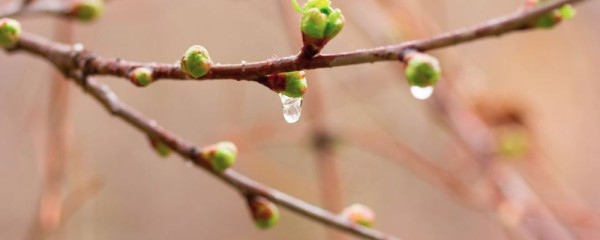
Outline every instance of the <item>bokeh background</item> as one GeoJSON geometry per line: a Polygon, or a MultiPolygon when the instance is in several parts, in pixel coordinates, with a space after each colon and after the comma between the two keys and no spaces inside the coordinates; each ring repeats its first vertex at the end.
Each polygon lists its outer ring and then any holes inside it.
{"type": "MultiPolygon", "coordinates": [[[[123,100],[176,133],[201,146],[221,140],[235,140],[242,150],[235,169],[273,187],[317,205],[323,205],[320,166],[311,143],[315,119],[320,119],[331,133],[337,136],[334,159],[341,188],[339,196],[345,205],[357,202],[370,206],[377,214],[376,229],[409,239],[429,240],[440,239],[509,239],[498,219],[488,211],[467,206],[409,170],[396,158],[383,156],[343,138],[352,135],[378,147],[380,138],[346,132],[353,129],[383,132],[413,149],[434,163],[460,176],[464,154],[458,153],[448,131],[428,105],[431,100],[419,101],[411,97],[399,63],[388,62],[311,71],[308,84],[321,93],[319,99],[309,90],[303,106],[304,113],[299,123],[289,125],[283,120],[278,96],[259,84],[226,80],[197,82],[161,81],[142,90],[121,79],[106,77],[98,78],[110,86],[123,100]]],[[[328,234],[325,227],[283,208],[280,224],[266,232],[255,227],[243,200],[237,192],[206,172],[188,166],[176,155],[163,160],[150,149],[146,137],[118,119],[112,117],[96,102],[69,82],[67,142],[68,150],[65,158],[63,198],[75,190],[84,191],[82,199],[49,239],[331,239],[339,236],[328,234]]],[[[492,102],[509,102],[526,110],[529,127],[534,128],[536,145],[543,149],[543,166],[560,184],[541,182],[521,167],[528,158],[512,160],[507,164],[528,179],[540,198],[570,207],[574,202],[592,216],[600,210],[599,170],[600,114],[600,67],[599,1],[588,1],[579,5],[577,18],[548,31],[542,30],[512,34],[432,52],[442,59],[442,65],[467,101],[484,98],[492,102]]],[[[99,55],[148,62],[175,62],[190,45],[201,44],[207,48],[217,63],[236,63],[297,54],[299,46],[289,38],[300,39],[299,30],[292,29],[299,17],[297,13],[281,9],[280,4],[291,8],[288,0],[116,0],[110,2],[104,16],[91,24],[73,23],[73,42],[80,42],[99,55]]],[[[44,162],[47,154],[49,101],[56,70],[45,61],[24,53],[8,54],[2,51],[0,60],[0,239],[29,239],[38,218],[38,207],[44,182],[44,162]]],[[[494,1],[452,0],[334,0],[334,6],[342,8],[348,21],[343,32],[326,47],[325,52],[340,52],[409,40],[477,23],[513,11],[523,3],[519,0],[494,1]],[[411,13],[401,25],[390,14],[390,6],[411,13]]],[[[57,39],[56,31],[68,26],[65,20],[46,16],[25,18],[21,21],[26,31],[57,39]]],[[[594,227],[580,226],[576,228],[582,238],[597,239],[594,227]]],[[[477,188],[476,180],[468,187],[477,188]]]]}

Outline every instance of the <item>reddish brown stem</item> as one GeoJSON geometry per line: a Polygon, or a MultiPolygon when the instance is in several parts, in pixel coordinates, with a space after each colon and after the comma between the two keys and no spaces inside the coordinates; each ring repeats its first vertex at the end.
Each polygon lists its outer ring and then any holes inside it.
{"type": "MultiPolygon", "coordinates": [[[[259,77],[276,73],[321,68],[327,68],[383,61],[400,61],[407,50],[427,51],[451,46],[493,36],[499,36],[517,30],[523,30],[530,21],[565,4],[581,2],[585,0],[561,0],[546,4],[531,10],[519,11],[476,25],[437,35],[430,38],[407,42],[400,44],[333,54],[318,55],[308,60],[292,56],[251,63],[214,65],[210,72],[197,80],[210,79],[244,79],[254,81],[259,77]]],[[[128,79],[131,69],[142,66],[153,68],[155,79],[188,79],[187,75],[183,73],[177,64],[142,63],[101,57],[89,52],[74,53],[70,46],[52,41],[29,33],[23,33],[19,44],[12,50],[20,50],[29,52],[47,59],[63,69],[74,69],[85,70],[88,75],[111,75],[128,79]]]]}

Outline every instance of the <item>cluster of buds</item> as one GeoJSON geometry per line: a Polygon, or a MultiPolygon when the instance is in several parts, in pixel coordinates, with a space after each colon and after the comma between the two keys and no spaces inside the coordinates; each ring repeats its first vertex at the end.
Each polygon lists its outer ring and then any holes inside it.
{"type": "Polygon", "coordinates": [[[296,10],[302,14],[300,25],[303,38],[304,48],[302,50],[306,57],[311,57],[319,53],[323,47],[341,31],[344,25],[345,20],[340,9],[335,9],[331,7],[331,0],[308,0],[303,7],[299,6],[296,0],[292,0],[293,3],[296,10]]]}
{"type": "Polygon", "coordinates": [[[13,19],[7,18],[2,18],[0,21],[0,46],[7,49],[13,48],[18,42],[22,31],[21,26],[19,22],[13,19]]]}
{"type": "Polygon", "coordinates": [[[189,48],[181,59],[180,62],[180,66],[181,70],[189,76],[195,78],[199,78],[207,74],[210,70],[213,63],[209,55],[207,50],[202,46],[198,45],[194,45],[189,48]]]}
{"type": "Polygon", "coordinates": [[[238,152],[237,148],[234,143],[230,142],[220,142],[206,147],[202,150],[201,159],[199,160],[207,161],[207,163],[212,169],[214,172],[221,173],[227,169],[235,163],[237,156],[238,152]]]}
{"type": "Polygon", "coordinates": [[[153,75],[153,71],[151,68],[145,67],[139,67],[134,69],[134,70],[130,72],[129,78],[133,84],[134,83],[136,86],[143,87],[147,86],[150,84],[154,81],[153,75]]]}
{"type": "Polygon", "coordinates": [[[164,143],[158,139],[154,137],[150,136],[148,136],[148,139],[152,148],[156,151],[157,154],[163,157],[167,157],[172,153],[172,149],[164,143]]]}
{"type": "Polygon", "coordinates": [[[406,65],[405,71],[405,75],[408,81],[410,86],[425,87],[429,87],[435,85],[441,77],[441,68],[439,63],[436,58],[430,55],[415,51],[411,51],[405,55],[404,62],[406,65]]]}
{"type": "Polygon", "coordinates": [[[105,5],[104,0],[76,0],[72,2],[67,14],[72,17],[84,22],[90,22],[95,20],[99,17],[104,13],[105,5]]]}
{"type": "MultiPolygon", "coordinates": [[[[570,4],[566,4],[557,9],[552,11],[541,16],[530,23],[531,26],[541,28],[552,28],[563,20],[569,20],[575,17],[576,11],[570,4]]],[[[543,3],[548,2],[548,0],[527,0],[524,6],[524,9],[530,9],[535,7],[543,3]]]]}
{"type": "Polygon", "coordinates": [[[250,194],[246,196],[247,203],[254,221],[259,228],[266,229],[273,227],[279,220],[279,211],[277,207],[274,203],[267,199],[263,197],[255,195],[250,194]]]}
{"type": "Polygon", "coordinates": [[[360,204],[354,204],[342,210],[341,216],[345,219],[353,223],[361,225],[367,227],[372,227],[374,223],[375,219],[375,213],[368,207],[364,205],[360,204]]]}
{"type": "Polygon", "coordinates": [[[303,97],[307,90],[308,86],[304,71],[297,71],[291,72],[281,73],[269,75],[259,80],[260,83],[266,86],[277,93],[282,94],[288,97],[293,98],[299,98],[303,97]]]}

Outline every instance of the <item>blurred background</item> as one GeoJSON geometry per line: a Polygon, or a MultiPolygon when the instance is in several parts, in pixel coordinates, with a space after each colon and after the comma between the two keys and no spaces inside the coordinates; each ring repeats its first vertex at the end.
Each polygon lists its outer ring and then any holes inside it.
{"type": "MultiPolygon", "coordinates": [[[[309,90],[303,105],[303,115],[299,123],[287,124],[283,119],[278,95],[254,82],[225,80],[205,81],[161,81],[146,88],[138,88],[123,79],[100,77],[126,102],[174,132],[200,146],[223,140],[233,140],[241,150],[235,169],[259,181],[311,203],[336,212],[353,203],[363,203],[376,211],[376,229],[410,240],[459,239],[600,239],[600,226],[596,212],[600,211],[599,162],[600,123],[599,91],[600,33],[595,25],[600,19],[600,2],[589,0],[577,6],[578,17],[553,29],[521,32],[431,52],[441,60],[445,76],[432,98],[422,102],[411,97],[400,63],[390,62],[308,71],[309,90]]],[[[8,54],[3,50],[0,54],[0,202],[0,239],[354,239],[282,208],[281,222],[271,230],[256,229],[242,197],[234,189],[203,171],[188,166],[176,155],[163,160],[151,149],[145,136],[111,115],[73,83],[60,80],[55,69],[44,60],[25,53],[8,54]],[[60,207],[60,213],[44,211],[44,204],[60,207]],[[40,229],[50,226],[52,233],[39,235],[40,229]],[[47,194],[53,188],[58,195],[47,194]],[[44,195],[54,200],[42,201],[44,195]],[[48,184],[50,178],[59,183],[48,184]]],[[[287,0],[111,0],[103,17],[87,25],[47,16],[20,18],[24,30],[63,42],[80,43],[98,55],[147,62],[173,63],[191,45],[200,44],[208,48],[214,61],[228,64],[294,55],[300,50],[299,16],[287,0]]],[[[329,53],[366,48],[416,39],[485,21],[518,9],[524,1],[422,0],[334,0],[333,5],[342,9],[347,19],[345,28],[323,51],[329,53]]]]}

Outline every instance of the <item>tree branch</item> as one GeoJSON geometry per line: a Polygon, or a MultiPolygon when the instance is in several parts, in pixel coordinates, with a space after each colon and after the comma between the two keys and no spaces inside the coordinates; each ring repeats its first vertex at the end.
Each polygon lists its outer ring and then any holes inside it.
{"type": "Polygon", "coordinates": [[[127,105],[121,102],[116,94],[110,90],[108,86],[100,83],[93,79],[84,80],[81,75],[74,73],[70,73],[69,76],[77,80],[76,82],[82,86],[110,112],[115,116],[124,120],[142,132],[151,136],[155,137],[166,144],[184,158],[192,162],[196,166],[204,169],[236,188],[243,194],[253,194],[262,196],[280,205],[306,217],[334,228],[368,239],[381,240],[385,239],[390,240],[398,238],[378,231],[355,224],[335,214],[310,204],[253,180],[231,169],[227,170],[221,174],[216,173],[212,171],[202,158],[202,153],[199,147],[195,146],[160,126],[154,121],[147,118],[143,115],[127,105]]]}
{"type": "MultiPolygon", "coordinates": [[[[308,60],[291,56],[250,63],[232,64],[219,64],[212,66],[210,72],[197,80],[212,79],[232,79],[257,81],[261,82],[261,77],[276,73],[311,69],[336,67],[383,61],[401,61],[405,52],[412,50],[427,51],[451,46],[489,37],[498,36],[517,30],[529,29],[528,24],[536,18],[565,4],[580,2],[584,0],[560,0],[529,10],[517,11],[502,17],[492,19],[480,24],[437,35],[430,38],[411,41],[400,44],[333,54],[318,55],[308,60]]],[[[177,64],[141,63],[102,57],[86,51],[74,55],[70,46],[52,41],[29,33],[23,33],[18,44],[13,50],[22,50],[45,58],[63,69],[85,69],[87,74],[94,75],[111,75],[128,79],[130,71],[141,66],[152,68],[154,79],[170,79],[181,80],[190,79],[180,68],[177,64]]]]}
{"type": "Polygon", "coordinates": [[[69,9],[68,4],[61,1],[55,0],[41,1],[29,0],[25,0],[21,2],[15,2],[11,3],[2,9],[0,11],[0,17],[7,17],[28,16],[51,15],[63,17],[69,17],[68,13],[69,9]]]}

